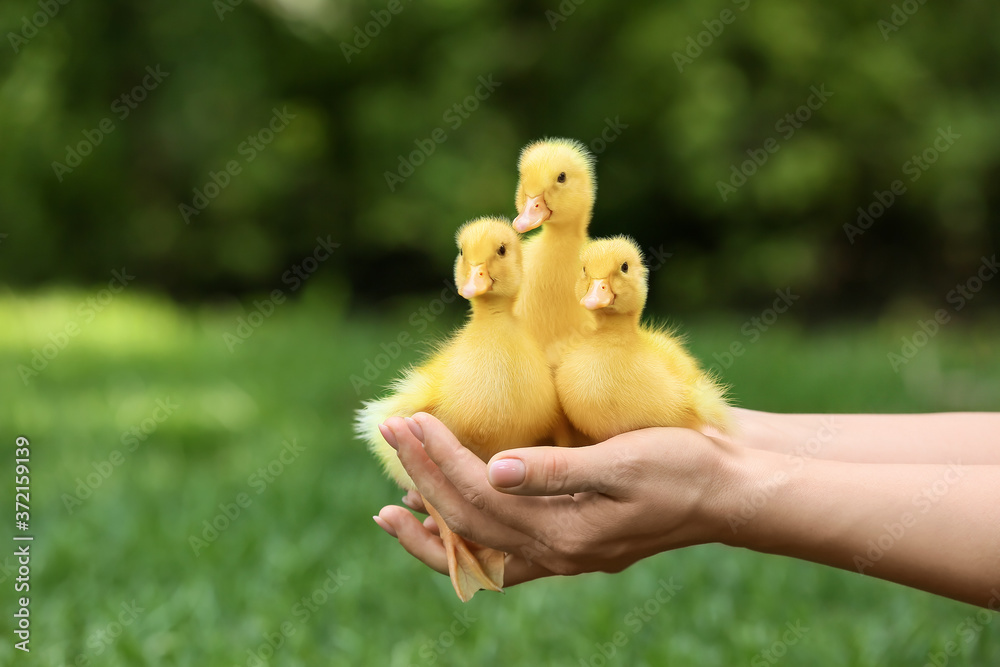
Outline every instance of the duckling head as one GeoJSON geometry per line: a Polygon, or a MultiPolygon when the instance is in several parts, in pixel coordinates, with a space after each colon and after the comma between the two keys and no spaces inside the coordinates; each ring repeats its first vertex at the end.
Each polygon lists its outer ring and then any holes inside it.
{"type": "Polygon", "coordinates": [[[519,179],[515,200],[518,215],[513,222],[514,228],[521,234],[544,224],[557,225],[578,223],[582,217],[585,232],[594,202],[596,187],[593,156],[581,142],[568,139],[553,138],[534,142],[523,149],[518,163],[519,179]]]}
{"type": "Polygon", "coordinates": [[[581,254],[582,271],[576,285],[576,293],[581,305],[590,310],[605,314],[640,315],[645,304],[647,293],[647,272],[642,260],[642,254],[634,241],[624,235],[611,238],[595,240],[587,245],[581,254]]]}
{"type": "Polygon", "coordinates": [[[521,255],[520,240],[507,219],[500,217],[483,217],[468,222],[459,229],[456,236],[459,253],[455,265],[455,280],[460,295],[469,300],[486,295],[515,299],[521,285],[521,255]]]}

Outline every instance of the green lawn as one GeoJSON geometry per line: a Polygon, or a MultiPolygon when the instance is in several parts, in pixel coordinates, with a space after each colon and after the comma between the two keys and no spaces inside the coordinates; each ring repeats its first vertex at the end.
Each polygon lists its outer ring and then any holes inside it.
{"type": "MultiPolygon", "coordinates": [[[[421,332],[420,301],[398,304],[397,317],[345,317],[336,294],[306,293],[302,302],[280,304],[245,341],[233,344],[239,307],[176,307],[166,300],[127,291],[89,319],[88,292],[0,296],[1,436],[5,441],[4,498],[12,499],[14,437],[30,437],[32,458],[31,660],[16,660],[11,631],[0,645],[0,663],[52,665],[293,665],[771,665],[921,665],[952,641],[959,652],[948,665],[1000,665],[1000,615],[974,632],[975,608],[851,573],[712,545],[654,557],[622,573],[541,581],[460,604],[445,578],[426,569],[373,524],[371,514],[401,496],[350,434],[351,413],[361,399],[370,397],[444,325],[437,319],[421,332]],[[421,343],[406,346],[369,388],[351,384],[403,331],[421,343]],[[42,371],[23,382],[18,370],[72,322],[80,328],[42,371]],[[668,603],[655,602],[663,581],[676,590],[668,603]]],[[[735,341],[747,344],[724,374],[740,404],[751,407],[795,411],[911,411],[997,408],[1000,380],[995,318],[973,326],[955,321],[943,328],[897,375],[886,359],[917,326],[915,317],[864,325],[804,329],[784,315],[753,344],[740,331],[747,314],[681,322],[697,355],[708,363],[735,341]]],[[[0,558],[4,600],[13,600],[13,557],[0,558]]],[[[8,626],[14,602],[5,604],[8,626]]]]}

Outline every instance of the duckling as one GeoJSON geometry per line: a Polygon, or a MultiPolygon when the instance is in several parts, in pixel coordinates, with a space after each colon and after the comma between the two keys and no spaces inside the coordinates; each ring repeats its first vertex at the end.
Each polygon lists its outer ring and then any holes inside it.
{"type": "Polygon", "coordinates": [[[671,331],[641,327],[640,319],[647,295],[647,275],[639,248],[630,238],[620,236],[593,241],[583,251],[575,292],[580,307],[596,314],[596,328],[591,334],[581,337],[565,354],[555,374],[557,391],[562,406],[573,425],[587,435],[600,441],[631,430],[659,426],[682,426],[696,428],[706,424],[725,432],[731,423],[724,389],[703,371],[671,331]]]}
{"type": "MultiPolygon", "coordinates": [[[[421,366],[409,370],[393,387],[391,396],[365,404],[358,414],[355,431],[384,466],[385,472],[407,491],[415,488],[395,454],[380,434],[377,426],[392,416],[408,416],[421,411],[433,414],[451,429],[460,442],[485,461],[504,449],[540,444],[564,444],[569,427],[559,408],[551,372],[542,350],[514,316],[513,307],[522,283],[522,257],[520,241],[507,219],[488,217],[467,222],[456,234],[459,251],[454,272],[460,295],[471,301],[471,317],[463,327],[421,366]]],[[[462,538],[452,532],[430,504],[424,504],[435,519],[448,554],[450,576],[458,597],[467,602],[479,589],[502,590],[504,553],[476,546],[472,551],[462,538]]]]}
{"type": "Polygon", "coordinates": [[[519,179],[515,199],[518,214],[512,225],[521,234],[541,226],[543,230],[524,244],[524,280],[520,296],[515,307],[515,314],[524,321],[531,334],[541,345],[551,365],[555,366],[566,341],[579,333],[592,328],[594,319],[589,311],[580,308],[573,294],[579,266],[579,254],[588,240],[587,233],[595,198],[596,182],[593,157],[579,141],[554,138],[534,142],[523,149],[518,163],[519,179]]]}

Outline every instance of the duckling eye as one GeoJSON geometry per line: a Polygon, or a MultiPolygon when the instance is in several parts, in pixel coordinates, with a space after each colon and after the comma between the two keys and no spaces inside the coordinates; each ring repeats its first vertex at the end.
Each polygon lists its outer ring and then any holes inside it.
{"type": "Polygon", "coordinates": [[[499,256],[505,256],[506,252],[506,249],[504,244],[502,244],[499,248],[497,252],[499,256]]]}
{"type": "Polygon", "coordinates": [[[627,262],[625,262],[621,265],[621,269],[622,273],[628,273],[628,271],[629,267],[627,262]]]}
{"type": "Polygon", "coordinates": [[[565,183],[566,179],[566,174],[565,172],[561,172],[557,177],[557,181],[560,183],[565,183]]]}

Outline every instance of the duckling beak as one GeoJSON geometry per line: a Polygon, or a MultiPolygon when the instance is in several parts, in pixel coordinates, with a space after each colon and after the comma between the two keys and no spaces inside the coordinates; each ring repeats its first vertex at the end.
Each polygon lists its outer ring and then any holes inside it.
{"type": "Polygon", "coordinates": [[[590,310],[595,310],[613,305],[615,299],[615,295],[611,288],[607,279],[601,279],[592,281],[590,288],[586,295],[581,299],[580,304],[590,310]]]}
{"type": "Polygon", "coordinates": [[[488,291],[492,290],[493,282],[489,274],[485,263],[481,264],[475,265],[470,268],[467,281],[459,290],[459,294],[467,299],[471,299],[481,295],[488,291]]]}
{"type": "Polygon", "coordinates": [[[524,233],[538,227],[548,219],[551,213],[545,202],[543,194],[533,197],[527,197],[523,208],[513,222],[513,226],[517,232],[524,233]]]}

